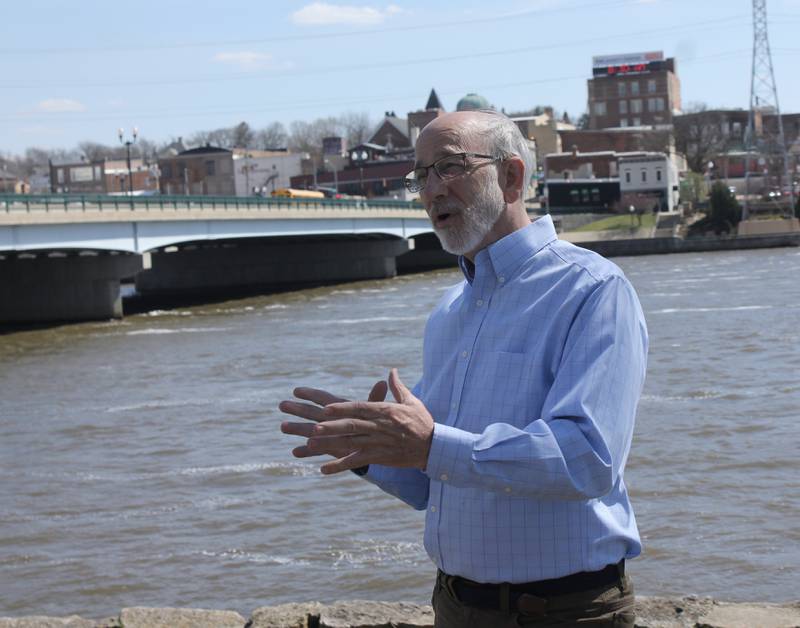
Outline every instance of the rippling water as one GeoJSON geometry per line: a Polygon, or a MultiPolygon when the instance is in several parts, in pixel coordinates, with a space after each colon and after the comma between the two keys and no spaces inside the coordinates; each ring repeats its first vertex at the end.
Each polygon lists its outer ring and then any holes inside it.
{"type": "MultiPolygon", "coordinates": [[[[318,385],[349,396],[361,396],[394,365],[408,384],[420,373],[421,334],[427,314],[444,288],[459,279],[454,270],[128,317],[121,321],[0,335],[0,615],[48,614],[106,616],[132,605],[230,608],[246,613],[259,606],[290,601],[358,598],[427,601],[434,571],[422,547],[423,513],[415,512],[350,474],[322,478],[315,463],[298,462],[288,454],[294,440],[279,433],[276,405],[299,383],[318,385]]],[[[639,291],[651,333],[650,366],[627,475],[646,553],[630,565],[639,593],[713,595],[729,599],[783,601],[800,597],[796,583],[800,559],[800,252],[790,249],[617,259],[639,291]]]]}

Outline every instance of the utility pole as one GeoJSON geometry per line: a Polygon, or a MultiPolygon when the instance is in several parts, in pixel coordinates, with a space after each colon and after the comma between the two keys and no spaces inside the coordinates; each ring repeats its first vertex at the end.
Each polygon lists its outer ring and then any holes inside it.
{"type": "Polygon", "coordinates": [[[789,211],[793,216],[795,201],[793,180],[790,175],[789,162],[780,110],[768,36],[766,0],[752,0],[754,37],[753,42],[750,107],[745,141],[746,157],[746,193],[742,219],[749,219],[750,207],[750,197],[751,157],[755,156],[757,165],[763,165],[760,172],[768,184],[771,175],[777,175],[779,191],[784,192],[784,184],[788,184],[790,204],[789,211]],[[768,128],[763,119],[764,114],[774,114],[776,121],[776,128],[768,128]]]}

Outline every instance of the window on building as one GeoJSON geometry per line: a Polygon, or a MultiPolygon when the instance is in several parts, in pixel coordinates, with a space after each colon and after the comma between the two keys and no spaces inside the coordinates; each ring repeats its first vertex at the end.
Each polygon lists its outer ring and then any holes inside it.
{"type": "Polygon", "coordinates": [[[733,134],[737,136],[741,136],[742,134],[742,124],[738,122],[734,122],[733,125],[733,134]]]}
{"type": "Polygon", "coordinates": [[[630,183],[631,181],[631,172],[628,170],[626,170],[625,173],[625,177],[626,183],[630,183]]]}
{"type": "Polygon", "coordinates": [[[620,126],[623,127],[627,127],[628,125],[628,119],[626,118],[621,118],[620,122],[620,126]]]}
{"type": "Polygon", "coordinates": [[[644,182],[642,183],[647,182],[647,171],[643,169],[641,172],[641,181],[644,182]]]}
{"type": "Polygon", "coordinates": [[[591,191],[591,196],[592,202],[597,203],[601,202],[600,201],[600,192],[599,188],[592,188],[591,191]]]}
{"type": "Polygon", "coordinates": [[[619,101],[619,113],[622,114],[627,114],[628,110],[628,104],[626,100],[623,100],[619,101]]]}
{"type": "Polygon", "coordinates": [[[590,197],[589,190],[587,189],[582,189],[581,192],[581,199],[584,204],[586,204],[590,202],[590,197]]]}
{"type": "Polygon", "coordinates": [[[664,111],[665,109],[665,99],[662,97],[657,97],[656,99],[657,111],[664,111]]]}
{"type": "Polygon", "coordinates": [[[643,109],[643,101],[640,99],[634,99],[630,101],[630,109],[631,113],[641,113],[643,109]]]}
{"type": "Polygon", "coordinates": [[[648,111],[653,112],[657,111],[656,110],[655,98],[650,98],[647,100],[648,110],[648,111]]]}
{"type": "Polygon", "coordinates": [[[627,96],[627,92],[626,85],[624,82],[620,82],[617,84],[618,90],[618,96],[621,97],[625,97],[627,96]]]}
{"type": "Polygon", "coordinates": [[[57,182],[61,184],[65,183],[64,182],[64,169],[62,168],[58,168],[57,171],[57,182]]]}
{"type": "Polygon", "coordinates": [[[605,116],[607,111],[606,107],[606,103],[603,101],[600,101],[593,103],[593,108],[595,116],[605,116]]]}
{"type": "Polygon", "coordinates": [[[638,81],[634,81],[630,83],[630,91],[631,95],[639,95],[639,85],[638,81]]]}
{"type": "Polygon", "coordinates": [[[614,177],[618,175],[618,165],[616,161],[613,161],[609,163],[609,173],[611,177],[614,177]]]}
{"type": "Polygon", "coordinates": [[[166,165],[161,166],[161,177],[165,179],[169,179],[172,178],[172,170],[171,165],[167,164],[164,164],[166,165]]]}
{"type": "Polygon", "coordinates": [[[633,120],[632,125],[637,127],[640,126],[641,126],[641,118],[635,117],[633,120]]]}
{"type": "Polygon", "coordinates": [[[206,174],[209,176],[214,176],[216,171],[216,165],[214,161],[210,160],[205,162],[206,174]]]}
{"type": "Polygon", "coordinates": [[[648,92],[651,93],[655,93],[656,91],[656,80],[654,79],[649,79],[648,82],[648,92]]]}
{"type": "Polygon", "coordinates": [[[659,169],[657,169],[656,172],[656,180],[660,182],[661,180],[662,182],[662,171],[659,169]]]}

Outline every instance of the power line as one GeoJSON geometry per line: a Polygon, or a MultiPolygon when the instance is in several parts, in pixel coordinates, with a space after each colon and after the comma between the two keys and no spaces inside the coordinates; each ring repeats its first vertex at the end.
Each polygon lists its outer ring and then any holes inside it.
{"type": "MultiPolygon", "coordinates": [[[[272,104],[265,106],[247,104],[233,107],[198,109],[187,111],[185,107],[178,110],[173,108],[140,112],[136,114],[136,119],[163,119],[191,117],[195,118],[213,115],[234,115],[238,116],[322,107],[344,107],[363,104],[417,100],[420,95],[398,94],[391,94],[362,98],[333,99],[322,101],[318,98],[272,104]]],[[[501,83],[453,87],[436,90],[442,95],[462,95],[467,91],[476,89],[486,91],[556,83],[566,83],[571,81],[586,80],[587,76],[582,74],[501,83]]],[[[0,121],[29,121],[76,122],[116,120],[123,114],[116,113],[109,114],[60,116],[49,114],[17,114],[6,116],[0,116],[0,121]]],[[[685,64],[724,59],[750,53],[748,49],[737,49],[681,60],[685,64]]]]}
{"type": "MultiPolygon", "coordinates": [[[[225,82],[257,79],[320,75],[367,70],[377,70],[398,67],[457,61],[495,56],[512,55],[533,52],[543,52],[566,48],[575,48],[574,42],[561,42],[553,44],[540,44],[511,49],[480,52],[464,53],[439,57],[400,60],[391,62],[369,63],[298,70],[288,70],[281,72],[274,72],[267,75],[251,72],[239,72],[226,75],[176,79],[160,79],[136,81],[128,79],[114,82],[85,83],[81,84],[73,82],[66,83],[30,84],[0,84],[0,88],[7,89],[72,88],[85,89],[89,88],[172,85],[225,82]]],[[[600,36],[580,40],[583,44],[634,38],[678,31],[683,32],[693,29],[739,21],[747,17],[743,15],[735,15],[727,18],[696,22],[689,26],[683,24],[628,33],[600,36]]]]}
{"type": "Polygon", "coordinates": [[[0,48],[0,54],[58,54],[110,52],[140,52],[150,50],[169,50],[227,46],[251,45],[258,44],[330,39],[370,35],[396,33],[454,27],[519,19],[527,17],[592,9],[629,5],[629,0],[610,0],[603,2],[597,2],[546,9],[531,9],[465,20],[437,22],[436,23],[328,33],[318,33],[296,34],[254,39],[209,41],[151,45],[94,47],[21,48],[0,48]]]}

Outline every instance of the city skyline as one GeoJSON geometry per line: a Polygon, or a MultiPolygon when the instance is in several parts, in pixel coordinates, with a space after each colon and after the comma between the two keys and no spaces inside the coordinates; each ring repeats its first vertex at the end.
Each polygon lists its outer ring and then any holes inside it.
{"type": "MultiPolygon", "coordinates": [[[[423,107],[431,88],[435,88],[446,110],[455,110],[456,102],[468,92],[478,92],[499,109],[518,111],[548,104],[576,119],[585,111],[593,56],[659,50],[676,59],[684,109],[700,102],[712,108],[747,108],[749,103],[752,38],[751,3],[746,1],[693,3],[688,0],[512,0],[498,9],[479,2],[441,3],[432,8],[421,2],[314,2],[295,0],[250,4],[239,1],[198,5],[182,0],[160,4],[144,0],[131,11],[96,1],[59,9],[55,2],[33,1],[6,8],[6,23],[16,25],[4,40],[0,64],[4,97],[0,109],[0,153],[21,154],[27,147],[72,148],[81,140],[115,145],[118,128],[138,127],[141,136],[155,143],[245,121],[255,128],[352,112],[366,112],[376,125],[385,111],[394,110],[400,116],[423,107]]],[[[770,41],[782,112],[800,112],[800,86],[793,78],[793,62],[799,58],[793,31],[800,22],[800,0],[770,0],[770,41]]]]}

